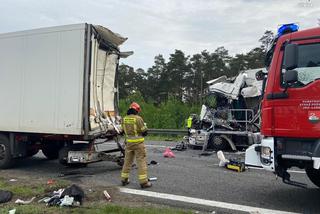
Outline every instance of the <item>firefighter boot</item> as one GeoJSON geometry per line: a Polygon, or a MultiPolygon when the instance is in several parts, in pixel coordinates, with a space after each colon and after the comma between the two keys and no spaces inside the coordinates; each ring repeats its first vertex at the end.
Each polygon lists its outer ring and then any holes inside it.
{"type": "Polygon", "coordinates": [[[152,184],[151,182],[147,182],[143,184],[140,184],[141,188],[145,189],[143,188],[149,188],[153,185],[152,184]]]}
{"type": "Polygon", "coordinates": [[[125,186],[129,184],[130,182],[128,178],[124,179],[122,179],[121,183],[122,181],[122,186],[125,186]]]}

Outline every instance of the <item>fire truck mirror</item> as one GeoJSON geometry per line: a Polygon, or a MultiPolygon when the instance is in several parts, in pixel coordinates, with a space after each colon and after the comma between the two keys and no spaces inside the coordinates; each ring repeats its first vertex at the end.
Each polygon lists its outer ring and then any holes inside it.
{"type": "Polygon", "coordinates": [[[290,43],[292,44],[288,44],[285,46],[284,61],[284,68],[287,70],[292,70],[296,68],[297,68],[298,64],[298,46],[299,45],[295,44],[290,43]]]}

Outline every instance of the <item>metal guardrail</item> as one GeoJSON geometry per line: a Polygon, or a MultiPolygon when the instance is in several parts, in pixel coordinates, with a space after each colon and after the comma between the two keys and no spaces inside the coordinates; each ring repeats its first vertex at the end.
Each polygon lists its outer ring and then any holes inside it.
{"type": "Polygon", "coordinates": [[[148,133],[151,134],[161,134],[176,135],[180,135],[184,134],[182,135],[188,134],[188,133],[187,129],[148,129],[148,133]]]}

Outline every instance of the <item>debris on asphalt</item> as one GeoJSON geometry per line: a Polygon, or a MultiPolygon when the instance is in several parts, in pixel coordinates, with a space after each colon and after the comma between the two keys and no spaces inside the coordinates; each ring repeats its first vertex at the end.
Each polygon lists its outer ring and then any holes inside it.
{"type": "Polygon", "coordinates": [[[217,154],[219,161],[220,159],[219,166],[220,167],[224,167],[230,170],[237,171],[237,172],[241,172],[245,171],[245,163],[242,161],[235,160],[231,159],[230,160],[226,159],[222,151],[218,151],[217,154]]]}
{"type": "Polygon", "coordinates": [[[148,165],[157,165],[159,163],[157,161],[151,160],[149,164],[148,162],[148,165]]]}
{"type": "Polygon", "coordinates": [[[245,163],[240,161],[232,160],[230,160],[229,163],[227,163],[225,167],[228,169],[233,170],[238,172],[242,172],[245,171],[245,163]]]}
{"type": "Polygon", "coordinates": [[[31,199],[27,201],[19,199],[18,198],[15,202],[15,204],[20,204],[24,205],[32,203],[33,201],[36,197],[32,197],[31,199]]]}
{"type": "Polygon", "coordinates": [[[157,177],[151,177],[147,179],[150,181],[156,181],[157,179],[157,177]]]}
{"type": "Polygon", "coordinates": [[[16,179],[11,179],[8,181],[12,182],[16,182],[18,180],[16,179]]]}
{"type": "Polygon", "coordinates": [[[168,146],[163,154],[164,157],[167,158],[175,158],[175,155],[174,154],[168,146]]]}
{"type": "Polygon", "coordinates": [[[182,141],[176,145],[176,146],[170,149],[178,151],[183,151],[187,149],[187,147],[186,142],[182,141]]]}
{"type": "Polygon", "coordinates": [[[229,160],[225,158],[225,157],[222,151],[221,150],[217,152],[217,156],[220,161],[219,164],[220,167],[225,167],[226,164],[229,163],[229,160]]]}
{"type": "Polygon", "coordinates": [[[104,190],[103,193],[106,199],[106,200],[110,202],[111,201],[111,197],[107,191],[108,190],[104,190]]]}
{"type": "Polygon", "coordinates": [[[0,191],[0,203],[4,203],[8,202],[12,199],[13,193],[9,191],[1,190],[0,191]]]}
{"type": "Polygon", "coordinates": [[[9,209],[9,214],[15,214],[16,213],[16,209],[15,208],[10,210],[9,209]]]}

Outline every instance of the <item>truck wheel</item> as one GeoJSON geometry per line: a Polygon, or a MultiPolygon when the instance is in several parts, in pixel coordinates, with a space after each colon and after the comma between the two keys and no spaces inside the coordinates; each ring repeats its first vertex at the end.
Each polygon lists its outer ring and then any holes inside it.
{"type": "Polygon", "coordinates": [[[59,151],[62,146],[61,145],[59,142],[48,142],[43,145],[42,150],[43,154],[50,160],[53,160],[58,158],[59,156],[59,151]]]}
{"type": "Polygon", "coordinates": [[[0,135],[0,168],[3,169],[9,168],[13,165],[14,161],[14,160],[11,155],[10,147],[10,143],[8,138],[6,136],[2,135],[0,135]]]}
{"type": "Polygon", "coordinates": [[[211,135],[209,141],[211,141],[211,143],[212,147],[216,150],[224,150],[228,148],[228,142],[223,138],[219,136],[212,136],[211,138],[211,135]]]}
{"type": "Polygon", "coordinates": [[[306,173],[308,177],[312,182],[314,184],[319,187],[320,187],[320,169],[308,168],[306,168],[306,173]]]}

